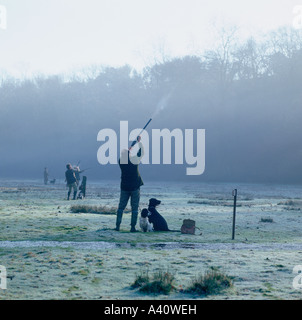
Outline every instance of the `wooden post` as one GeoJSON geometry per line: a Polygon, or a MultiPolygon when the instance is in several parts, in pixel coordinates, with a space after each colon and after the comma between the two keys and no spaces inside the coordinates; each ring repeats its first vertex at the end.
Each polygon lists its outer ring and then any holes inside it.
{"type": "Polygon", "coordinates": [[[85,176],[83,176],[82,182],[79,188],[80,191],[78,195],[78,199],[84,199],[86,196],[86,185],[87,177],[85,176]]]}
{"type": "Polygon", "coordinates": [[[83,176],[82,184],[83,186],[83,190],[82,191],[84,199],[86,196],[86,187],[87,177],[85,176],[83,176]]]}
{"type": "Polygon", "coordinates": [[[233,215],[233,221],[232,236],[232,240],[236,239],[235,238],[235,230],[236,214],[236,210],[237,194],[237,189],[235,189],[232,194],[234,198],[234,202],[233,215]]]}

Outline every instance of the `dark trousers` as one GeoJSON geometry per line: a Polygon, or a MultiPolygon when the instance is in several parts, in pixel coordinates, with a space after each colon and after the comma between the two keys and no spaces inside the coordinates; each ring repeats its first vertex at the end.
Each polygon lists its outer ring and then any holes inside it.
{"type": "Polygon", "coordinates": [[[132,211],[131,222],[131,227],[133,228],[137,225],[138,212],[140,197],[140,189],[138,189],[134,191],[127,191],[121,190],[120,193],[120,199],[117,213],[116,226],[119,227],[122,221],[122,219],[123,213],[128,203],[130,197],[131,201],[131,207],[132,211]]]}

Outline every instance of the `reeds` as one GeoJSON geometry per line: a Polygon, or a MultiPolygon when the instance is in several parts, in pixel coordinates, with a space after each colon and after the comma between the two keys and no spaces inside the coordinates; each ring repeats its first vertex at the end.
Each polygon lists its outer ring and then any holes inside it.
{"type": "Polygon", "coordinates": [[[80,205],[76,204],[78,205],[72,205],[70,208],[71,212],[74,213],[85,213],[98,214],[111,215],[115,215],[116,213],[116,208],[103,206],[84,205],[80,205]]]}

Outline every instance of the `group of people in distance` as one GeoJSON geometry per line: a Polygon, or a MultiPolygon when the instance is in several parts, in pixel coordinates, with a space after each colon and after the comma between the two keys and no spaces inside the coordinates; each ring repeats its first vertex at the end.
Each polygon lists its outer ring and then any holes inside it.
{"type": "Polygon", "coordinates": [[[80,171],[80,169],[77,165],[73,168],[71,164],[67,164],[66,166],[67,170],[65,173],[65,177],[68,189],[68,193],[67,200],[70,200],[70,198],[72,190],[73,190],[73,200],[76,200],[77,192],[78,192],[78,188],[80,181],[80,174],[85,171],[80,171]]]}

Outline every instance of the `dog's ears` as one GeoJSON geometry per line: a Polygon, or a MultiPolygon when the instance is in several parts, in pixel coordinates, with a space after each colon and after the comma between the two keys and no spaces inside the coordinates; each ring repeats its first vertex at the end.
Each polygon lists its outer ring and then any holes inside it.
{"type": "Polygon", "coordinates": [[[152,199],[149,199],[149,206],[154,206],[154,207],[160,204],[161,202],[161,201],[154,198],[150,198],[152,199]]]}

